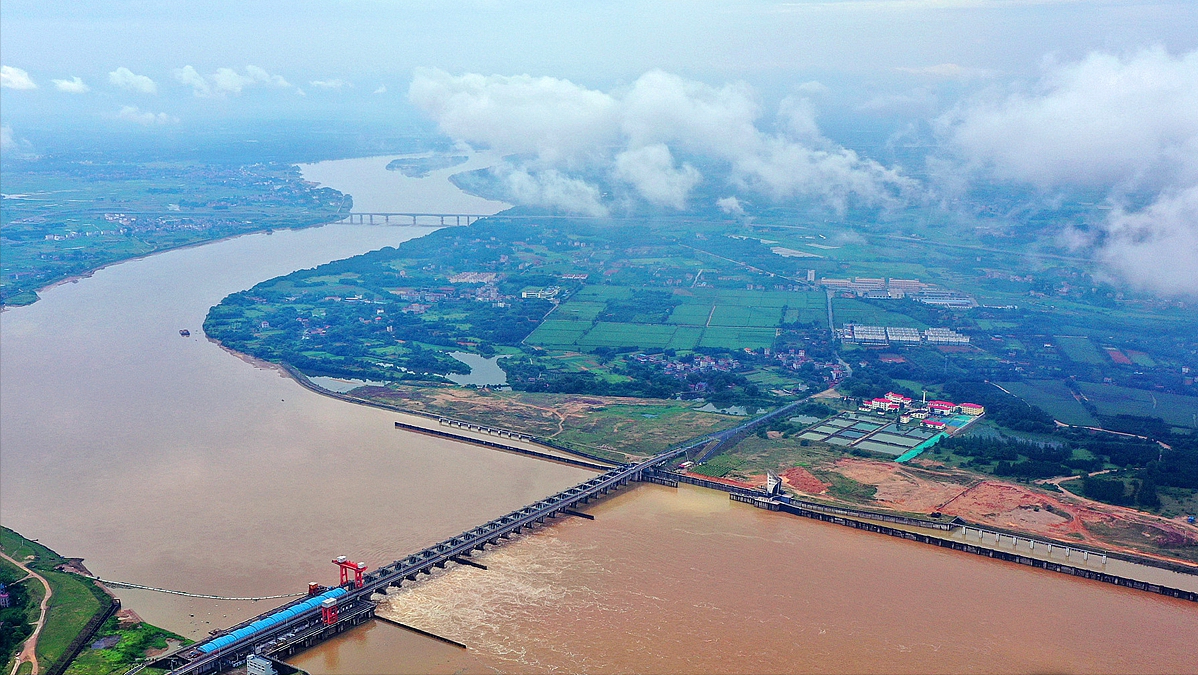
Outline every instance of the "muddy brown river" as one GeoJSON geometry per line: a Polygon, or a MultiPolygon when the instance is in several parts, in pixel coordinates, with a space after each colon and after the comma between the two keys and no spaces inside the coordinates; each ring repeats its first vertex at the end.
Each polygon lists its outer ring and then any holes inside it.
{"type": "MultiPolygon", "coordinates": [[[[199,328],[208,308],[225,295],[276,275],[400,242],[427,229],[336,225],[243,237],[117,265],[43,293],[43,301],[0,314],[0,511],[4,524],[86,563],[100,577],[207,594],[251,596],[301,592],[308,581],[333,582],[332,556],[344,554],[377,566],[587,478],[583,470],[395,430],[393,414],[320,396],[269,369],[246,362],[204,339],[199,328]]],[[[468,644],[464,651],[379,621],[297,656],[294,663],[314,673],[523,672],[783,672],[842,673],[875,672],[1198,672],[1198,605],[752,508],[711,490],[640,485],[587,508],[598,520],[564,519],[478,557],[490,570],[454,567],[393,593],[379,614],[468,644]]],[[[152,622],[196,638],[283,602],[211,601],[121,589],[123,603],[152,622]]]]}

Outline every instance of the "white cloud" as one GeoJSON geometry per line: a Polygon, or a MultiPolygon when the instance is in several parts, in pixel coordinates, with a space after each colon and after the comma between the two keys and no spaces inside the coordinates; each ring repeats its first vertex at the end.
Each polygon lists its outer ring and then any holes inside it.
{"type": "Polygon", "coordinates": [[[192,86],[194,95],[200,97],[212,96],[212,90],[205,78],[201,75],[191,66],[187,66],[174,70],[173,74],[176,80],[182,84],[192,86]]]}
{"type": "Polygon", "coordinates": [[[531,173],[523,170],[513,170],[505,176],[504,183],[513,199],[520,204],[538,206],[591,216],[606,216],[609,212],[600,202],[600,194],[598,188],[580,179],[570,177],[555,170],[550,169],[531,173]]]}
{"type": "Polygon", "coordinates": [[[73,77],[69,80],[59,79],[53,79],[52,82],[55,86],[57,90],[68,93],[73,93],[80,94],[90,92],[90,87],[83,82],[80,77],[73,77]]]}
{"type": "Polygon", "coordinates": [[[974,100],[938,120],[956,158],[976,172],[1045,189],[1078,188],[1106,190],[1109,201],[1118,205],[1133,201],[1150,204],[1137,212],[1123,205],[1099,224],[1097,259],[1138,287],[1168,295],[1198,293],[1198,51],[1176,57],[1156,47],[1126,56],[1094,53],[1074,63],[1047,63],[1042,78],[1033,88],[974,100]]]}
{"type": "Polygon", "coordinates": [[[251,65],[246,67],[247,74],[257,83],[261,83],[280,88],[290,88],[292,85],[279,75],[271,75],[266,70],[256,66],[251,65]]]}
{"type": "Polygon", "coordinates": [[[674,156],[698,156],[719,160],[731,167],[733,183],[782,199],[814,196],[837,208],[844,208],[851,196],[873,203],[885,203],[912,182],[821,137],[811,105],[802,99],[789,100],[780,111],[780,131],[770,134],[757,128],[761,112],[754,90],[741,82],[714,87],[657,70],[643,74],[630,86],[609,92],[595,91],[555,77],[452,75],[439,70],[417,70],[409,91],[409,99],[436,121],[443,132],[459,141],[527,157],[523,160],[531,170],[550,168],[566,172],[598,169],[633,185],[642,197],[654,203],[684,208],[689,193],[702,179],[691,165],[675,166],[674,156]]]}
{"type": "Polygon", "coordinates": [[[1135,286],[1166,295],[1198,295],[1198,184],[1179,191],[1170,191],[1163,194],[1152,204],[1139,212],[1129,213],[1120,209],[1111,214],[1106,223],[1106,239],[1098,253],[1099,258],[1135,286]]]}
{"type": "Polygon", "coordinates": [[[141,111],[138,107],[132,106],[124,106],[117,114],[117,118],[146,126],[171,124],[179,122],[178,118],[174,117],[162,112],[154,113],[147,111],[141,111]]]}
{"type": "Polygon", "coordinates": [[[745,212],[740,200],[734,196],[721,198],[716,201],[716,206],[720,208],[723,212],[732,215],[743,216],[745,212]]]}
{"type": "Polygon", "coordinates": [[[0,148],[7,149],[15,146],[15,143],[11,126],[5,125],[0,126],[0,148]]]}
{"type": "Polygon", "coordinates": [[[115,86],[128,91],[147,94],[157,94],[157,86],[155,82],[147,76],[136,74],[126,67],[122,66],[109,73],[109,82],[115,86]]]}
{"type": "Polygon", "coordinates": [[[29,90],[37,88],[37,84],[33,81],[25,70],[18,68],[5,65],[0,67],[0,87],[21,90],[29,90]]]}
{"type": "Polygon", "coordinates": [[[644,198],[655,204],[669,206],[680,210],[685,208],[687,197],[692,189],[701,181],[701,175],[695,168],[688,164],[675,168],[673,156],[666,144],[655,144],[619,153],[615,158],[615,175],[619,178],[633,184],[644,198]]]}
{"type": "Polygon", "coordinates": [[[443,71],[419,69],[409,88],[409,99],[434,119],[445,133],[456,139],[473,145],[493,148],[505,154],[533,154],[548,163],[574,164],[589,155],[603,152],[619,139],[619,112],[616,100],[608,94],[583,88],[568,81],[550,77],[508,76],[469,74],[453,76],[443,71]]]}
{"type": "Polygon", "coordinates": [[[317,88],[326,89],[336,89],[338,90],[351,85],[347,81],[340,79],[331,79],[329,80],[322,80],[310,81],[310,85],[317,88]]]}
{"type": "Polygon", "coordinates": [[[1126,58],[1097,52],[1076,63],[1050,66],[1034,90],[974,101],[941,119],[950,131],[952,145],[961,156],[990,168],[996,176],[1046,187],[1065,185],[1104,185],[1131,180],[1159,178],[1161,173],[1194,172],[1198,167],[1193,145],[1198,134],[1198,51],[1174,58],[1158,47],[1126,58]]]}
{"type": "Polygon", "coordinates": [[[373,91],[373,94],[382,94],[387,92],[387,88],[384,84],[380,84],[378,88],[373,91]]]}
{"type": "Polygon", "coordinates": [[[288,89],[292,85],[279,75],[272,75],[262,68],[255,66],[247,66],[243,75],[234,69],[226,67],[219,68],[212,75],[204,76],[189,65],[174,71],[175,79],[181,83],[192,87],[194,95],[198,97],[222,97],[232,94],[240,94],[245,88],[262,85],[288,89]]]}

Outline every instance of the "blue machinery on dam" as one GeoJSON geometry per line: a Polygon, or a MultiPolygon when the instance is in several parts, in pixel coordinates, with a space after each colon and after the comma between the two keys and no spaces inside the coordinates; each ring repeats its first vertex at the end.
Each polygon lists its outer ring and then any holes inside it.
{"type": "MultiPolygon", "coordinates": [[[[341,558],[332,561],[342,567],[341,585],[330,589],[314,586],[309,589],[309,596],[217,633],[210,638],[158,658],[148,665],[182,675],[217,673],[243,663],[249,655],[280,660],[374,617],[376,604],[370,597],[452,563],[486,568],[468,559],[471,554],[560,515],[591,517],[573,509],[631,482],[650,482],[673,487],[685,482],[730,492],[730,498],[765,509],[783,512],[879,533],[1193,601],[1198,601],[1197,592],[1165,587],[1060,562],[1048,561],[984,545],[987,532],[997,542],[1004,536],[1018,540],[1014,535],[988,531],[956,521],[950,523],[869,512],[794,499],[777,493],[778,479],[772,475],[768,489],[760,491],[737,487],[671,471],[667,464],[680,458],[696,459],[713,456],[721,447],[744,436],[755,427],[789,411],[797,402],[735,427],[674,448],[639,463],[620,465],[573,487],[512,512],[367,573],[364,565],[341,558]],[[978,543],[952,539],[949,533],[964,526],[966,540],[971,529],[978,533],[978,543]]],[[[1104,554],[1074,550],[1085,558],[1104,554]]]]}

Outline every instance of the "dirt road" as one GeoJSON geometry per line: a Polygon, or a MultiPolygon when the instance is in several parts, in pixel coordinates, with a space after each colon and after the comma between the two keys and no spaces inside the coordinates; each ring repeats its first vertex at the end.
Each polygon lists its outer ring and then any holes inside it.
{"type": "Polygon", "coordinates": [[[18,561],[4,553],[0,553],[2,557],[22,569],[30,576],[40,581],[44,588],[45,593],[40,606],[40,615],[33,632],[25,642],[21,652],[17,655],[11,675],[15,675],[23,662],[27,661],[32,664],[31,675],[39,675],[39,666],[36,655],[37,641],[44,625],[50,600],[52,596],[52,590],[46,579],[30,569],[22,562],[18,561]]]}

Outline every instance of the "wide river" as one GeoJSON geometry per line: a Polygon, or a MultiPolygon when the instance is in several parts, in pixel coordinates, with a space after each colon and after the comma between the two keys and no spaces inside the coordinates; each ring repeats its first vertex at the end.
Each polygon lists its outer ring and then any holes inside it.
{"type": "MultiPolygon", "coordinates": [[[[397,431],[393,414],[322,397],[269,369],[244,361],[204,339],[199,329],[208,308],[227,294],[279,274],[400,242],[427,229],[336,225],[248,236],[124,263],[46,291],[39,303],[0,314],[0,509],[4,524],[86,563],[100,577],[207,594],[253,596],[301,592],[308,581],[332,582],[335,554],[382,564],[586,478],[586,471],[397,431]]],[[[1198,672],[1198,607],[1189,603],[751,508],[710,490],[641,485],[588,508],[598,520],[566,519],[478,557],[491,569],[453,568],[394,593],[379,614],[468,644],[464,651],[377,621],[298,656],[294,663],[314,673],[496,672],[1198,672]]],[[[146,619],[195,638],[282,602],[214,601],[121,589],[122,600],[146,619]]],[[[355,176],[382,171],[385,158],[308,166],[304,171],[380,210],[415,210],[393,194],[356,195],[355,176]]],[[[446,212],[490,205],[445,203],[446,212]]]]}

